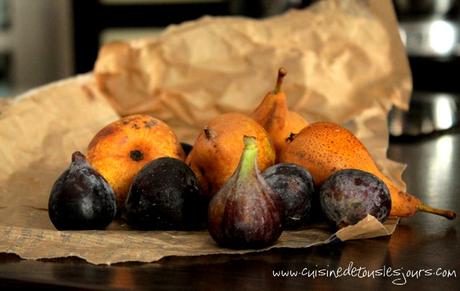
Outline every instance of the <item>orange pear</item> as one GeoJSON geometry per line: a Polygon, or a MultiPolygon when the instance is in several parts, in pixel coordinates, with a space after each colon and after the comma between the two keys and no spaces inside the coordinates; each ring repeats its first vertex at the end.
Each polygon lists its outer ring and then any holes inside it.
{"type": "Polygon", "coordinates": [[[261,171],[274,164],[275,160],[275,152],[270,139],[266,131],[259,124],[249,117],[245,115],[237,113],[227,113],[218,116],[207,124],[200,133],[195,142],[192,150],[187,157],[186,162],[194,172],[204,193],[210,197],[217,193],[220,189],[231,176],[237,167],[244,148],[243,140],[244,136],[251,136],[255,137],[258,150],[258,156],[257,160],[258,166],[261,171]]]}
{"type": "Polygon", "coordinates": [[[318,122],[310,125],[305,128],[298,134],[292,137],[291,140],[282,152],[279,158],[280,162],[293,163],[299,164],[309,170],[318,186],[322,184],[330,175],[339,170],[346,169],[357,169],[369,172],[382,179],[389,189],[391,194],[392,205],[390,215],[392,216],[405,217],[414,215],[417,211],[421,211],[443,216],[449,219],[456,218],[456,213],[452,211],[433,208],[425,204],[419,199],[400,189],[386,176],[380,171],[365,146],[348,130],[334,123],[326,122],[318,122]]]}
{"type": "Polygon", "coordinates": [[[262,101],[252,114],[251,117],[264,127],[270,136],[274,145],[277,155],[279,154],[286,144],[286,140],[291,134],[300,132],[308,123],[302,116],[295,112],[288,110],[286,96],[281,87],[282,87],[283,80],[287,73],[287,71],[283,68],[279,68],[276,85],[274,91],[268,92],[262,101]]]}
{"type": "Polygon", "coordinates": [[[87,155],[89,163],[107,180],[113,189],[116,195],[118,208],[123,209],[125,200],[130,186],[134,177],[142,167],[150,161],[162,157],[171,157],[183,160],[185,159],[185,155],[179,142],[175,134],[167,124],[160,120],[149,115],[143,114],[124,116],[120,119],[109,124],[100,130],[93,138],[89,144],[87,155]]]}

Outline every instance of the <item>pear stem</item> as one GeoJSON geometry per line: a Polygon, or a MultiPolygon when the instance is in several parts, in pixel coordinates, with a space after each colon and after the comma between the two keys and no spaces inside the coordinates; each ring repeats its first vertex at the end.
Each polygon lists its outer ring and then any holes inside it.
{"type": "Polygon", "coordinates": [[[284,78],[287,74],[287,72],[285,68],[281,67],[278,72],[278,74],[275,88],[273,92],[275,94],[279,94],[277,93],[281,92],[281,88],[283,81],[284,78]]]}
{"type": "Polygon", "coordinates": [[[448,210],[439,209],[431,207],[423,203],[422,203],[416,207],[418,210],[423,212],[430,213],[437,215],[439,215],[451,220],[456,218],[456,213],[452,211],[448,210]]]}
{"type": "Polygon", "coordinates": [[[289,143],[293,141],[296,137],[298,134],[291,132],[287,138],[286,137],[285,142],[289,143]]]}
{"type": "Polygon", "coordinates": [[[216,137],[217,136],[216,132],[212,130],[212,129],[207,126],[204,128],[204,132],[207,139],[212,139],[216,137]]]}
{"type": "Polygon", "coordinates": [[[257,147],[256,138],[252,136],[244,136],[243,140],[244,142],[244,147],[243,152],[241,156],[240,163],[239,168],[240,166],[240,170],[239,175],[244,178],[247,177],[254,172],[256,166],[257,156],[257,147]]]}

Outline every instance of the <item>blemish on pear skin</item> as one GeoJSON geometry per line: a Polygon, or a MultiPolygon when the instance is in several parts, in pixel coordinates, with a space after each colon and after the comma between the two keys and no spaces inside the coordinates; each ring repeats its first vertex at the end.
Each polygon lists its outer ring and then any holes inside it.
{"type": "Polygon", "coordinates": [[[144,159],[144,153],[143,155],[142,151],[138,150],[134,150],[130,152],[130,158],[134,161],[140,161],[144,159]]]}
{"type": "Polygon", "coordinates": [[[151,128],[157,125],[157,122],[154,120],[150,120],[148,121],[144,121],[144,127],[147,128],[151,128]]]}

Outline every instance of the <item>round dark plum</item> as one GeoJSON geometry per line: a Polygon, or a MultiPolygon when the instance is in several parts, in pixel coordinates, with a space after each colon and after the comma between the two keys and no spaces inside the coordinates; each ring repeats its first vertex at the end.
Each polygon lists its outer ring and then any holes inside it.
{"type": "Polygon", "coordinates": [[[50,219],[54,226],[59,230],[77,230],[104,229],[111,223],[116,214],[116,202],[115,195],[113,191],[106,180],[87,163],[84,155],[79,152],[75,152],[72,156],[72,161],[69,168],[61,174],[52,187],[48,204],[48,211],[50,219]]]}
{"type": "Polygon", "coordinates": [[[298,165],[289,163],[280,163],[267,168],[263,173],[263,177],[276,194],[280,196],[284,206],[284,227],[287,229],[293,229],[298,228],[304,225],[309,221],[314,193],[314,183],[311,174],[304,168],[298,165]]]}
{"type": "Polygon", "coordinates": [[[355,224],[369,214],[377,218],[380,222],[384,222],[389,215],[391,208],[391,198],[389,190],[383,181],[371,173],[355,169],[344,169],[336,172],[327,179],[320,189],[319,195],[321,207],[327,218],[335,223],[339,228],[355,224]]]}
{"type": "Polygon", "coordinates": [[[138,173],[135,177],[129,191],[126,202],[126,210],[125,217],[129,225],[138,229],[151,230],[155,229],[170,230],[196,229],[205,227],[207,215],[208,200],[200,191],[196,177],[192,170],[182,161],[174,158],[164,157],[152,161],[145,165],[138,173]]]}

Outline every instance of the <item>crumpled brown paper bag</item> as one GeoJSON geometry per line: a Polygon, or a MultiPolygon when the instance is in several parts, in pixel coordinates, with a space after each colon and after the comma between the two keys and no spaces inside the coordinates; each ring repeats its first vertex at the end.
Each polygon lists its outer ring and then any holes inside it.
{"type": "MultiPolygon", "coordinates": [[[[106,231],[58,232],[50,223],[47,212],[48,195],[53,182],[68,165],[71,153],[76,150],[84,151],[90,139],[101,127],[123,115],[147,111],[170,124],[182,141],[193,142],[197,133],[208,120],[221,113],[231,111],[250,112],[273,86],[278,67],[283,66],[288,70],[285,86],[290,108],[300,113],[309,121],[328,120],[340,123],[352,130],[365,144],[384,171],[398,183],[403,167],[386,159],[388,136],[386,118],[391,106],[407,107],[412,84],[408,64],[398,33],[397,25],[390,1],[350,1],[321,1],[306,9],[263,20],[229,17],[213,18],[209,17],[172,27],[159,37],[106,45],[101,50],[93,73],[54,83],[17,97],[0,110],[0,251],[17,254],[24,258],[45,258],[77,256],[95,264],[107,264],[126,261],[154,261],[166,256],[249,252],[255,250],[235,251],[216,247],[207,232],[142,232],[130,230],[116,222],[106,231]]],[[[326,242],[335,237],[343,240],[392,234],[398,220],[389,219],[384,226],[370,216],[355,226],[344,229],[333,235],[328,228],[315,228],[296,231],[285,231],[274,247],[305,247],[326,242]]]]}

